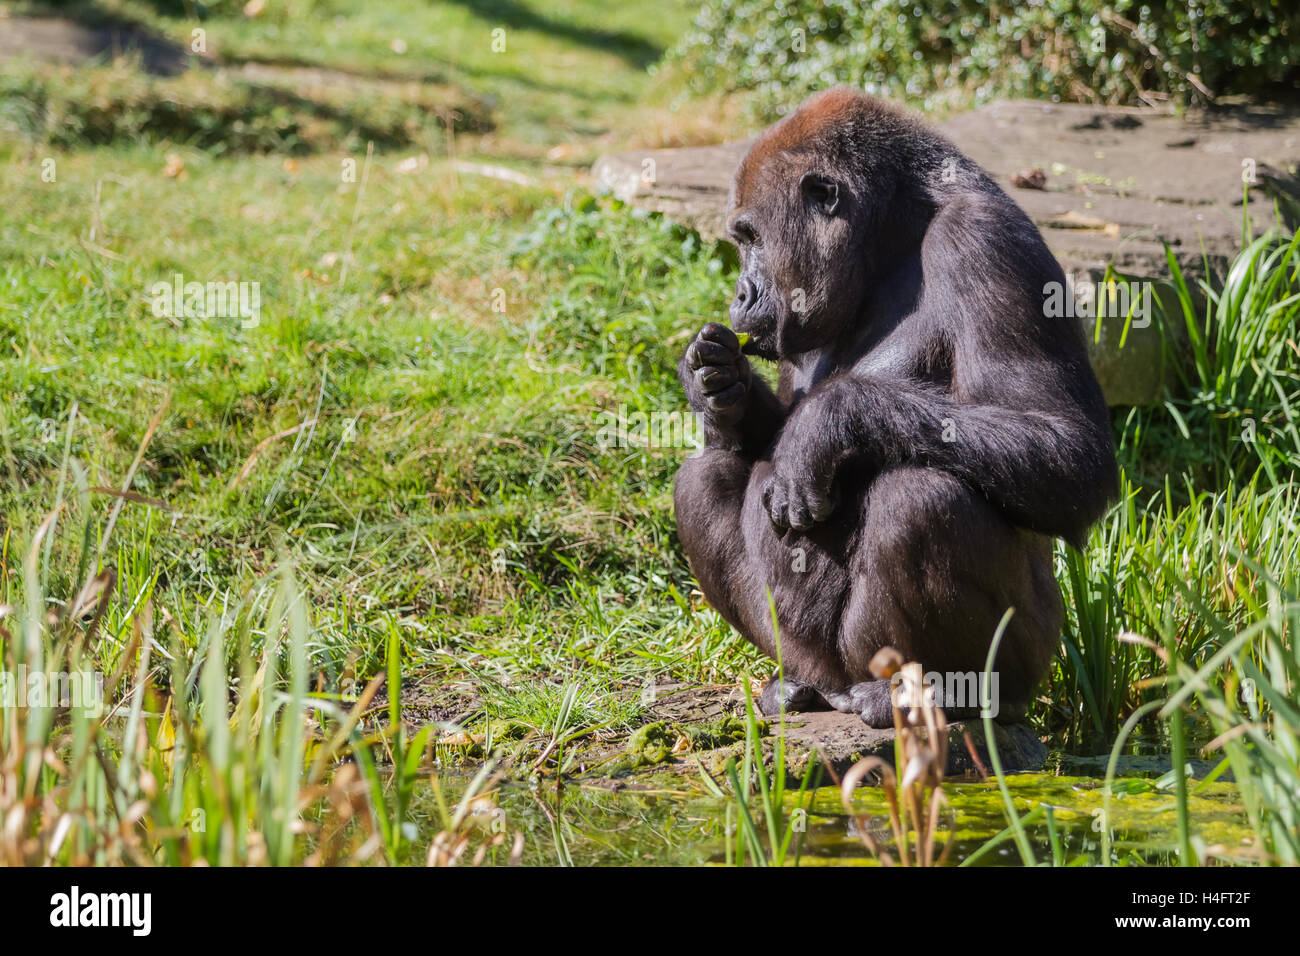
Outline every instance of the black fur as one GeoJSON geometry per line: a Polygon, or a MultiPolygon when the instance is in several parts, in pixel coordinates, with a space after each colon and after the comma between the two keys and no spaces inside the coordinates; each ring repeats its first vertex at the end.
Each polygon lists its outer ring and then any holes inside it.
{"type": "Polygon", "coordinates": [[[835,90],[815,98],[760,138],[737,171],[727,221],[743,257],[731,324],[752,337],[745,353],[780,362],[776,394],[754,373],[730,328],[708,324],[687,349],[678,370],[690,404],[703,420],[707,448],[680,469],[674,492],[679,536],[707,598],[749,641],[776,657],[766,591],[775,595],[787,684],[764,695],[764,707],[807,707],[812,699],[859,713],[874,726],[890,725],[888,698],[870,683],[869,662],[879,648],[891,645],[930,671],[980,671],[997,622],[1008,607],[1016,608],[998,658],[1001,716],[1016,716],[1046,671],[1058,639],[1063,607],[1052,571],[1051,536],[1078,543],[1118,488],[1108,414],[1076,321],[1045,316],[1045,286],[1065,279],[1033,223],[995,183],[940,135],[878,101],[850,91],[835,90]]]}

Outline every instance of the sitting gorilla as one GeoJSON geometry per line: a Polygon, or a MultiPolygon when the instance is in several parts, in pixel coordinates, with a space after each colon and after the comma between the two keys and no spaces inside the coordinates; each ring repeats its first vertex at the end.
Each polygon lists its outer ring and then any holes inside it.
{"type": "Polygon", "coordinates": [[[893,726],[888,683],[872,680],[868,662],[888,645],[933,672],[979,673],[1003,612],[1015,608],[997,658],[1000,720],[1020,716],[1059,642],[1063,603],[1053,574],[1052,537],[1078,544],[1118,489],[1108,412],[1076,321],[1046,316],[1045,295],[1065,277],[1033,223],[989,177],[942,136],[874,98],[839,88],[816,96],[759,138],[736,171],[726,221],[743,261],[730,314],[735,330],[751,336],[743,349],[731,328],[707,324],[687,348],[678,370],[691,407],[702,419],[706,448],[682,465],[675,483],[675,507],[680,538],[707,600],[742,634],[771,657],[777,656],[767,592],[774,598],[786,681],[771,680],[760,701],[764,712],[825,706],[858,713],[873,727],[893,726]],[[747,354],[780,363],[776,394],[751,369],[747,354]]]}

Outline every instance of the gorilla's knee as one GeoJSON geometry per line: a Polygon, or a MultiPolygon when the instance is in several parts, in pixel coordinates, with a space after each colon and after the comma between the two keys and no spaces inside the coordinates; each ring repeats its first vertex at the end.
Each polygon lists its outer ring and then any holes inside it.
{"type": "Polygon", "coordinates": [[[950,473],[935,469],[914,467],[897,467],[882,472],[870,486],[867,502],[870,516],[896,529],[896,534],[909,535],[918,527],[931,531],[954,522],[971,518],[973,510],[988,510],[990,505],[950,473]]]}
{"type": "Polygon", "coordinates": [[[988,544],[996,545],[999,534],[1010,534],[1011,528],[993,514],[989,504],[952,475],[934,469],[903,467],[882,472],[870,486],[865,503],[863,553],[871,562],[876,573],[900,572],[913,578],[923,569],[939,573],[945,572],[960,553],[984,553],[988,544]]]}

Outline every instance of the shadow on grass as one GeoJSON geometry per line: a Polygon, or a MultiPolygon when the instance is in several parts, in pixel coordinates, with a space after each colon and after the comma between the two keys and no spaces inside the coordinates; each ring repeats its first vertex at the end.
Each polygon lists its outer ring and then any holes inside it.
{"type": "Polygon", "coordinates": [[[110,59],[127,54],[138,54],[142,68],[148,73],[158,76],[177,76],[188,67],[190,59],[184,48],[141,24],[78,0],[69,3],[33,5],[30,16],[9,19],[0,35],[0,60],[13,56],[26,55],[59,62],[74,63],[110,59]]]}
{"type": "Polygon", "coordinates": [[[582,27],[552,19],[515,0],[450,0],[466,7],[481,20],[510,28],[544,33],[581,45],[615,54],[630,64],[642,69],[647,68],[659,60],[664,52],[657,44],[633,33],[582,27]]]}

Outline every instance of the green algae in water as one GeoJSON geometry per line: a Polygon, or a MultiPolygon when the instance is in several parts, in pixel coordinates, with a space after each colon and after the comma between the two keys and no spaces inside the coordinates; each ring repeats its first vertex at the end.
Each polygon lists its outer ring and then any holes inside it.
{"type": "MultiPolygon", "coordinates": [[[[608,781],[570,779],[561,790],[510,782],[501,786],[497,799],[510,828],[525,832],[524,863],[536,865],[679,865],[721,863],[725,860],[726,803],[679,775],[659,774],[614,791],[608,781]]],[[[1100,817],[1104,792],[1101,778],[1020,774],[1007,777],[1018,810],[1023,813],[1045,803],[1053,807],[1068,865],[1100,864],[1100,817]]],[[[1167,865],[1175,861],[1176,817],[1172,793],[1140,778],[1124,778],[1112,792],[1111,819],[1116,864],[1125,865],[1167,865]]],[[[787,794],[786,813],[805,807],[808,826],[802,840],[800,866],[877,865],[860,841],[834,787],[824,787],[797,803],[794,794],[787,794]]],[[[994,782],[948,783],[944,787],[953,807],[956,845],[951,863],[960,863],[1007,826],[994,782]]],[[[1236,786],[1215,782],[1191,793],[1192,832],[1207,843],[1244,849],[1250,833],[1236,786]]],[[[887,847],[893,846],[883,790],[864,786],[855,793],[854,809],[869,815],[872,832],[887,847]]],[[[423,821],[417,847],[421,856],[437,827],[427,786],[418,791],[413,816],[423,821]]],[[[643,727],[648,750],[656,754],[679,739],[669,721],[643,727]]],[[[1008,842],[980,859],[976,866],[1021,865],[1015,847],[1008,842]]],[[[1052,859],[1045,824],[1030,824],[1029,837],[1040,862],[1052,859]]],[[[454,801],[463,782],[443,778],[444,794],[454,801]]],[[[505,863],[509,853],[505,849],[488,863],[505,863]]]]}
{"type": "MultiPolygon", "coordinates": [[[[1087,777],[1055,777],[1042,774],[1019,774],[1006,777],[1016,808],[1022,815],[1043,805],[1051,806],[1064,848],[1066,865],[1099,865],[1105,794],[1103,779],[1087,777]]],[[[1144,778],[1126,778],[1116,781],[1112,790],[1109,824],[1113,841],[1113,863],[1162,864],[1174,862],[1177,843],[1177,816],[1173,793],[1144,778]]],[[[995,783],[949,783],[944,788],[954,812],[955,863],[962,861],[1008,825],[995,783]]],[[[1208,844],[1220,844],[1228,849],[1243,848],[1250,833],[1236,786],[1216,782],[1194,791],[1188,798],[1193,831],[1208,844]]],[[[861,789],[854,803],[874,815],[888,815],[882,791],[861,789]]],[[[1044,822],[1027,828],[1039,861],[1051,861],[1051,848],[1044,822]]],[[[980,860],[980,865],[1020,865],[1015,847],[1008,842],[980,860]]],[[[838,792],[824,797],[838,803],[838,792]]]]}
{"type": "MultiPolygon", "coordinates": [[[[747,724],[745,719],[732,715],[727,715],[714,722],[685,726],[680,729],[690,742],[691,749],[696,751],[716,749],[745,740],[747,732],[747,724]]],[[[756,721],[758,736],[762,737],[767,735],[769,728],[768,721],[761,720],[756,721]]]]}
{"type": "Polygon", "coordinates": [[[515,719],[493,719],[484,724],[481,733],[466,736],[463,743],[436,743],[436,749],[443,758],[450,760],[479,760],[486,759],[492,751],[497,751],[526,738],[534,730],[531,726],[515,719]]]}
{"type": "MultiPolygon", "coordinates": [[[[747,724],[744,719],[728,714],[715,721],[699,724],[682,724],[666,721],[656,721],[637,729],[628,739],[624,755],[617,766],[621,770],[637,769],[662,763],[670,759],[678,741],[685,737],[691,751],[709,751],[743,741],[746,737],[747,724]]],[[[757,721],[757,732],[760,737],[768,735],[769,727],[768,721],[757,721]]]]}
{"type": "Polygon", "coordinates": [[[670,758],[676,738],[669,723],[664,721],[656,721],[639,728],[629,737],[626,747],[623,765],[631,769],[662,763],[670,758]]]}

